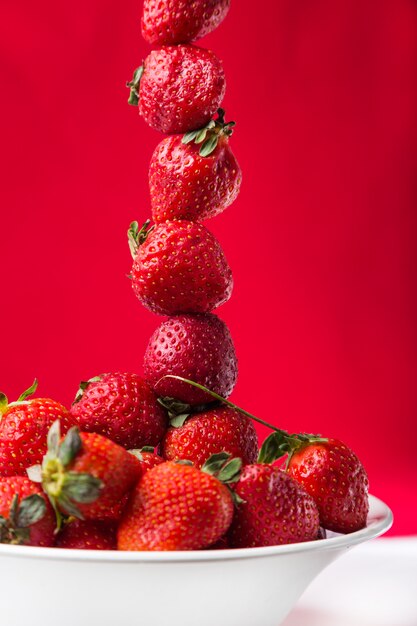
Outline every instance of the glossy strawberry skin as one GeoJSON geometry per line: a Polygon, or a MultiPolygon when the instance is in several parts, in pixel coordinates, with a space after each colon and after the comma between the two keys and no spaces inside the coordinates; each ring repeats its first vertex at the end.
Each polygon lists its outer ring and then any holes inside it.
{"type": "Polygon", "coordinates": [[[233,515],[233,503],[229,490],[215,478],[206,474],[191,466],[183,465],[167,462],[151,469],[142,478],[135,489],[118,529],[118,550],[154,551],[189,550],[203,549],[213,544],[224,535],[230,525],[233,515]]]}
{"type": "Polygon", "coordinates": [[[93,550],[116,550],[116,528],[115,524],[97,521],[90,521],[74,520],[66,525],[59,534],[56,541],[56,547],[70,549],[93,550]]]}
{"type": "Polygon", "coordinates": [[[244,467],[239,481],[234,487],[235,491],[244,501],[236,509],[232,525],[228,535],[231,546],[236,548],[268,546],[316,540],[319,532],[319,515],[317,507],[312,497],[293,479],[278,467],[271,465],[254,464],[244,467]]]}
{"type": "Polygon", "coordinates": [[[141,476],[149,470],[158,465],[165,462],[164,458],[155,453],[143,451],[141,451],[141,457],[140,461],[142,472],[141,476]]]}
{"type": "Polygon", "coordinates": [[[225,18],[230,6],[230,0],[144,0],[143,11],[141,24],[143,38],[153,45],[179,44],[191,42],[203,37],[214,30],[225,18]]]}
{"type": "Polygon", "coordinates": [[[368,478],[366,472],[357,456],[341,441],[330,439],[326,442],[310,444],[303,447],[292,455],[288,467],[288,473],[301,484],[304,488],[315,500],[319,509],[321,526],[329,530],[342,533],[350,533],[365,527],[369,510],[368,493],[368,478]]]}
{"type": "Polygon", "coordinates": [[[189,418],[181,427],[169,429],[161,446],[161,454],[168,460],[175,460],[182,459],[191,461],[197,467],[201,467],[210,456],[222,452],[227,452],[233,457],[237,457],[242,459],[243,464],[250,464],[255,463],[258,455],[258,443],[256,431],[251,420],[230,407],[221,407],[206,411],[189,418]]]}
{"type": "Polygon", "coordinates": [[[54,400],[43,398],[34,398],[14,406],[10,406],[0,419],[0,477],[20,475],[26,476],[26,469],[41,462],[43,456],[46,452],[47,433],[51,425],[59,418],[63,434],[75,423],[67,409],[62,405],[54,400]]]}
{"type": "Polygon", "coordinates": [[[89,382],[80,399],[73,404],[70,411],[75,423],[83,432],[94,432],[105,436],[127,449],[158,445],[168,426],[167,415],[157,401],[157,396],[146,381],[135,373],[109,373],[99,376],[100,380],[89,382]]]}
{"type": "Polygon", "coordinates": [[[221,550],[230,549],[231,545],[230,547],[229,541],[227,535],[224,535],[226,536],[221,537],[216,543],[205,549],[210,550],[221,550]]]}
{"type": "Polygon", "coordinates": [[[93,433],[80,433],[82,444],[82,449],[68,469],[73,472],[90,474],[102,481],[103,487],[98,498],[93,503],[77,503],[77,507],[86,520],[118,520],[122,514],[128,495],[141,476],[141,467],[138,459],[123,448],[103,436],[93,433]]]}
{"type": "Polygon", "coordinates": [[[175,135],[164,139],[156,148],[152,157],[149,170],[149,182],[153,221],[158,222],[173,220],[203,221],[217,215],[234,202],[239,192],[242,179],[241,169],[230,147],[228,137],[222,137],[213,152],[207,156],[201,156],[199,152],[200,146],[194,143],[182,144],[182,136],[175,135]]]}
{"type": "Polygon", "coordinates": [[[40,488],[26,477],[20,476],[11,476],[0,480],[0,517],[9,518],[10,510],[14,496],[17,495],[20,503],[26,498],[33,495],[38,495],[44,499],[46,506],[46,511],[44,516],[36,523],[28,527],[30,530],[30,539],[24,544],[32,546],[52,547],[55,542],[55,516],[52,508],[48,500],[40,488]]]}
{"type": "Polygon", "coordinates": [[[224,72],[220,61],[213,52],[190,45],[181,45],[177,46],[167,46],[151,52],[144,62],[144,69],[139,88],[139,113],[151,127],[165,134],[179,134],[205,126],[211,119],[223,100],[226,86],[224,72]]]}
{"type": "Polygon", "coordinates": [[[188,404],[195,405],[212,402],[212,397],[200,390],[186,383],[172,379],[159,380],[166,375],[174,375],[193,380],[225,398],[230,395],[237,381],[238,369],[236,354],[230,333],[225,323],[213,314],[173,316],[160,324],[151,337],[144,355],[144,374],[158,395],[178,399],[188,404]]]}
{"type": "Polygon", "coordinates": [[[220,245],[215,238],[203,225],[185,221],[176,221],[157,225],[148,235],[145,242],[140,245],[136,253],[132,268],[132,285],[136,295],[144,306],[155,313],[163,315],[173,315],[186,312],[208,312],[226,302],[231,296],[233,285],[232,273],[220,245]]]}

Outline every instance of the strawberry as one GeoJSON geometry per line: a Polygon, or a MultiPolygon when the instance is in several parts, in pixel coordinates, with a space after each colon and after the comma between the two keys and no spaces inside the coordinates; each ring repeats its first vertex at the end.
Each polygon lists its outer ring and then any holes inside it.
{"type": "Polygon", "coordinates": [[[256,431],[251,420],[230,407],[218,407],[198,414],[186,420],[184,424],[178,427],[169,428],[161,447],[162,456],[169,460],[185,459],[190,461],[197,467],[201,467],[208,459],[212,455],[223,451],[242,459],[243,464],[250,464],[256,462],[258,454],[258,443],[256,431]]]}
{"type": "Polygon", "coordinates": [[[140,448],[144,446],[156,446],[162,438],[168,426],[166,413],[157,402],[157,396],[146,381],[135,373],[108,373],[93,378],[86,382],[82,382],[71,409],[71,414],[75,422],[83,432],[94,432],[105,436],[122,446],[126,448],[140,448]]]}
{"type": "Polygon", "coordinates": [[[148,471],[139,482],[136,487],[118,529],[118,550],[152,551],[187,550],[203,549],[213,544],[223,536],[231,524],[234,508],[232,495],[228,487],[220,481],[232,482],[240,468],[240,459],[227,460],[228,455],[222,455],[221,464],[217,458],[211,464],[207,463],[201,471],[190,465],[166,462],[148,471]]]}
{"type": "Polygon", "coordinates": [[[312,497],[302,488],[300,484],[279,468],[272,465],[258,463],[244,467],[239,481],[234,487],[237,494],[242,500],[235,512],[233,522],[228,535],[231,546],[237,548],[266,546],[309,541],[317,539],[319,531],[319,515],[317,507],[312,497]]]}
{"type": "Polygon", "coordinates": [[[82,521],[77,519],[64,525],[56,540],[56,547],[71,549],[94,550],[116,550],[116,528],[114,524],[97,521],[82,521]]]}
{"type": "Polygon", "coordinates": [[[258,463],[269,464],[286,455],[288,473],[299,482],[316,501],[320,512],[320,523],[325,529],[344,533],[353,532],[366,526],[369,507],[368,496],[368,478],[366,472],[358,458],[346,445],[338,440],[323,438],[319,435],[313,435],[304,433],[292,434],[278,428],[244,410],[218,394],[194,381],[179,377],[181,381],[205,392],[219,402],[258,422],[274,431],[265,441],[259,453],[258,463]]]}
{"type": "Polygon", "coordinates": [[[141,476],[150,469],[160,464],[165,462],[165,459],[155,453],[154,448],[146,446],[139,450],[137,449],[130,450],[129,452],[135,455],[139,461],[141,466],[141,476]]]}
{"type": "Polygon", "coordinates": [[[200,128],[208,124],[222,102],[226,89],[225,77],[221,62],[213,52],[191,45],[180,45],[178,46],[166,46],[151,52],[145,60],[143,65],[135,71],[132,81],[127,84],[130,89],[129,103],[139,107],[139,113],[151,127],[166,134],[183,133],[200,128]]]}
{"type": "Polygon", "coordinates": [[[227,535],[226,535],[222,537],[214,544],[205,549],[210,550],[221,550],[230,549],[230,546],[229,541],[227,535]]]}
{"type": "Polygon", "coordinates": [[[77,427],[72,427],[60,443],[60,426],[58,421],[52,425],[48,435],[48,451],[43,460],[42,465],[29,468],[28,473],[31,479],[41,483],[56,511],[59,529],[62,521],[62,514],[89,520],[116,520],[120,517],[128,495],[140,477],[141,467],[137,459],[125,449],[101,435],[93,433],[80,433],[77,427]]]}
{"type": "Polygon", "coordinates": [[[55,518],[52,508],[40,488],[26,477],[20,476],[12,476],[0,480],[0,543],[19,544],[48,547],[54,545],[55,539],[55,518]]]}
{"type": "Polygon", "coordinates": [[[0,473],[1,477],[20,475],[26,476],[26,469],[32,465],[40,463],[42,458],[46,451],[46,440],[48,431],[55,420],[60,419],[63,432],[67,432],[73,421],[67,409],[59,403],[51,399],[45,398],[29,398],[37,390],[37,381],[35,380],[32,386],[21,395],[16,402],[8,403],[8,398],[0,392],[0,473]]]}
{"type": "Polygon", "coordinates": [[[128,234],[131,251],[134,259],[131,276],[134,292],[144,306],[155,313],[167,315],[190,312],[208,312],[226,302],[230,297],[233,286],[232,274],[220,245],[215,238],[203,225],[185,221],[177,221],[160,224],[149,230],[147,221],[140,231],[136,221],[131,224],[128,234]]]}
{"type": "Polygon", "coordinates": [[[187,43],[203,37],[211,32],[223,21],[230,7],[230,0],[144,0],[142,23],[142,34],[145,40],[154,45],[187,43]]]}
{"type": "Polygon", "coordinates": [[[288,473],[301,484],[304,488],[316,501],[320,514],[320,522],[323,527],[334,532],[349,533],[365,527],[369,510],[368,493],[368,477],[359,459],[351,449],[339,440],[330,439],[319,442],[313,443],[305,443],[289,451],[288,473]]]}
{"type": "Polygon", "coordinates": [[[153,221],[158,222],[181,219],[193,221],[202,221],[218,215],[235,200],[239,192],[242,178],[241,170],[228,142],[235,122],[224,123],[224,110],[218,109],[218,120],[213,120],[203,129],[182,135],[176,135],[165,138],[156,148],[151,159],[149,171],[149,182],[153,221]]]}
{"type": "Polygon", "coordinates": [[[225,323],[213,314],[188,314],[171,317],[162,322],[150,338],[144,357],[144,374],[158,395],[172,397],[191,405],[202,404],[212,401],[209,395],[198,389],[173,378],[169,378],[159,381],[162,377],[168,374],[189,378],[208,387],[219,394],[226,397],[230,395],[236,383],[238,372],[236,353],[230,333],[225,323]]]}

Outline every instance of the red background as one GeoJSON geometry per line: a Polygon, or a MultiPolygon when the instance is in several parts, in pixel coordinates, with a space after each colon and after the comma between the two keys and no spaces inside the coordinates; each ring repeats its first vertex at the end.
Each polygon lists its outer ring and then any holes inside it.
{"type": "MultiPolygon", "coordinates": [[[[233,399],[264,418],[289,429],[324,433],[344,439],[359,453],[369,471],[372,492],[388,501],[397,517],[393,533],[417,532],[416,404],[417,356],[416,240],[417,88],[417,4],[411,0],[308,0],[264,0],[254,8],[253,0],[232,0],[232,8],[224,24],[203,42],[223,58],[228,84],[224,106],[237,123],[232,145],[245,174],[240,199],[220,217],[208,223],[222,243],[235,275],[234,297],[218,312],[230,325],[240,360],[240,378],[233,399]]],[[[147,164],[160,135],[146,127],[135,109],[127,107],[125,81],[149,51],[139,33],[139,1],[77,0],[67,3],[3,0],[0,11],[1,99],[1,319],[0,387],[13,399],[37,376],[40,380],[39,392],[70,404],[80,379],[111,370],[140,370],[143,350],[159,319],[138,305],[127,278],[131,266],[125,233],[129,220],[148,217],[147,164]]]]}

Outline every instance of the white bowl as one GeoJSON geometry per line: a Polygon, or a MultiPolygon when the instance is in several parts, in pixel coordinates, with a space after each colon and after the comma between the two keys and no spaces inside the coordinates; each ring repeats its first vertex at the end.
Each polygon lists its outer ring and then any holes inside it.
{"type": "Polygon", "coordinates": [[[292,608],[304,590],[320,571],[351,547],[383,534],[392,525],[392,513],[383,502],[371,496],[367,528],[348,535],[339,535],[318,541],[271,547],[229,550],[182,552],[126,552],[92,551],[0,545],[0,608],[2,626],[185,626],[278,626],[292,608]]]}

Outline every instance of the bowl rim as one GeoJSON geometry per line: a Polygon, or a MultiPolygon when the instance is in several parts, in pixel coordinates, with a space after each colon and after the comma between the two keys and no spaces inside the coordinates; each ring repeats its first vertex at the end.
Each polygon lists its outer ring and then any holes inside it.
{"type": "Polygon", "coordinates": [[[265,557],[304,552],[311,552],[346,549],[350,547],[380,536],[392,527],[393,515],[391,509],[381,500],[370,494],[369,499],[370,506],[367,525],[364,529],[345,535],[337,535],[319,540],[290,544],[251,548],[241,548],[214,550],[139,552],[135,551],[89,550],[24,546],[16,546],[4,544],[0,544],[0,557],[14,557],[68,561],[99,562],[129,563],[158,562],[197,562],[224,561],[265,557]]]}

